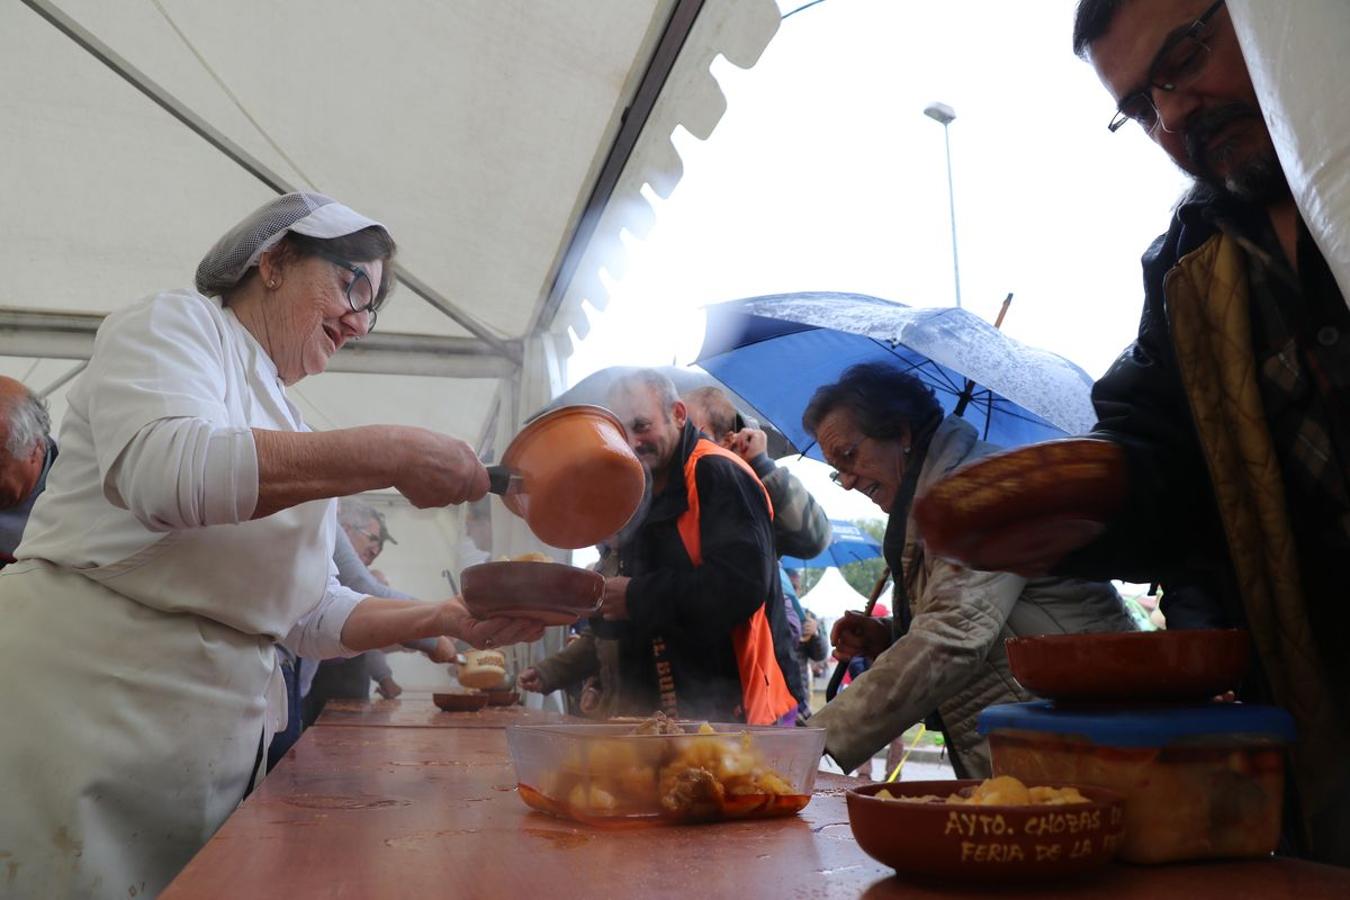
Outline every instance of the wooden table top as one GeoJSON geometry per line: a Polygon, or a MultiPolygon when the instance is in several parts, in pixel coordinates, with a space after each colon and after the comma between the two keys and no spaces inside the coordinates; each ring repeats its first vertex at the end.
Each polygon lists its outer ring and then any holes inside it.
{"type": "MultiPolygon", "coordinates": [[[[861,852],[850,834],[844,796],[854,780],[821,774],[813,801],[799,816],[765,821],[603,831],[529,811],[519,799],[503,728],[328,727],[311,729],[167,889],[163,898],[310,897],[482,897],[559,898],[585,896],[698,897],[957,897],[982,895],[907,884],[861,852]]],[[[1036,887],[1023,896],[1073,896],[1105,898],[1223,897],[1227,900],[1288,900],[1350,896],[1350,871],[1287,860],[1154,867],[1113,866],[1098,878],[1075,885],[1036,887]]]]}
{"type": "Polygon", "coordinates": [[[332,726],[375,726],[429,728],[502,728],[514,724],[547,724],[582,721],[557,712],[527,709],[519,705],[490,707],[470,712],[446,712],[436,707],[429,693],[402,696],[392,700],[329,700],[315,725],[332,726]]]}

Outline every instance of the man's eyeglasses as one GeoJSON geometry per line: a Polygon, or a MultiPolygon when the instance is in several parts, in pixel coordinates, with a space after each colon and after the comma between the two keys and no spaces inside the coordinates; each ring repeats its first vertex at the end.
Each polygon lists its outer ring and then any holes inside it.
{"type": "Polygon", "coordinates": [[[1217,0],[1191,25],[1169,37],[1150,65],[1145,86],[1129,93],[1121,100],[1108,127],[1113,134],[1131,120],[1138,122],[1151,135],[1159,127],[1160,117],[1152,96],[1155,90],[1172,92],[1195,78],[1204,69],[1210,54],[1208,27],[1210,20],[1224,4],[1226,0],[1217,0]]]}
{"type": "Polygon", "coordinates": [[[380,303],[375,298],[376,291],[366,271],[363,267],[342,260],[330,259],[331,263],[352,275],[352,280],[345,285],[345,296],[351,311],[359,313],[365,312],[368,316],[367,332],[373,331],[380,303]]]}

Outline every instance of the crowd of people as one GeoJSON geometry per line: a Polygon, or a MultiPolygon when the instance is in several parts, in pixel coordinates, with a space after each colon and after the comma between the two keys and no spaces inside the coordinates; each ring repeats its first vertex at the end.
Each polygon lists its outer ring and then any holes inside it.
{"type": "MultiPolygon", "coordinates": [[[[1033,496],[982,545],[1001,553],[994,561],[928,540],[915,515],[916,503],[975,471],[995,452],[913,376],[885,366],[856,366],[817,390],[802,418],[843,487],[869,497],[888,518],[883,551],[894,580],[891,617],[844,616],[829,636],[836,658],[869,661],[848,689],[813,714],[809,674],[829,652],[818,620],[802,607],[780,556],[813,557],[830,540],[828,518],[798,480],[767,456],[765,435],[714,388],[681,396],[661,373],[643,369],[615,382],[608,399],[651,479],[652,501],[643,519],[600,547],[603,605],[571,645],[518,673],[526,691],[572,690],[585,716],[670,715],[789,727],[807,720],[826,731],[826,752],[848,771],[921,720],[943,731],[958,775],[989,776],[989,750],[972,725],[986,705],[1028,698],[1009,674],[1002,639],[1017,635],[1134,629],[1109,578],[1161,583],[1170,626],[1244,625],[1252,633],[1256,663],[1238,695],[1288,707],[1299,725],[1282,852],[1350,865],[1350,691],[1336,563],[1350,547],[1350,310],[1292,198],[1223,0],[1081,0],[1073,47],[1095,70],[1118,108],[1112,129],[1134,121],[1196,182],[1143,258],[1145,305],[1139,335],[1092,392],[1100,420],[1092,435],[1120,454],[1121,501],[1098,521],[1042,521],[1033,496]],[[996,540],[1012,529],[1037,540],[996,540]]],[[[205,842],[329,697],[399,694],[382,652],[404,646],[448,663],[456,640],[484,648],[538,639],[542,626],[527,618],[474,619],[458,598],[423,603],[390,587],[369,567],[391,535],[376,510],[336,498],[392,488],[420,508],[479,501],[489,488],[485,467],[464,441],[412,427],[380,426],[312,432],[285,389],[324,369],[334,352],[369,331],[390,290],[395,243],[384,226],[325,196],[300,192],[274,199],[221,237],[200,261],[194,287],[162,292],[107,317],[54,440],[42,401],[13,379],[0,379],[0,703],[7,727],[0,731],[0,839],[20,894],[78,896],[126,883],[155,894],[205,842]]]]}

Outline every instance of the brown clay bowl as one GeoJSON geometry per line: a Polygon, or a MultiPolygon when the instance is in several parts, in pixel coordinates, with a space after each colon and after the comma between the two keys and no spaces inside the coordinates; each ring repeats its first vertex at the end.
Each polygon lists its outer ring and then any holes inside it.
{"type": "Polygon", "coordinates": [[[502,561],[478,564],[464,568],[461,577],[463,603],[470,612],[479,619],[499,615],[534,617],[550,624],[565,624],[598,612],[604,587],[604,578],[596,572],[559,563],[522,561],[502,561]]]}
{"type": "Polygon", "coordinates": [[[901,877],[911,876],[944,884],[990,882],[1006,883],[1051,880],[1076,876],[1109,862],[1115,855],[1124,831],[1123,797],[1103,788],[1074,785],[1091,803],[1067,805],[987,806],[908,802],[881,799],[872,795],[884,788],[895,796],[946,796],[979,780],[874,783],[850,790],[846,796],[851,828],[860,847],[874,859],[895,869],[901,877]]]}
{"type": "Polygon", "coordinates": [[[1094,438],[1068,438],[1029,445],[987,456],[959,468],[930,488],[914,502],[914,519],[930,555],[960,562],[972,568],[991,571],[1033,571],[1052,563],[1099,532],[1123,502],[1126,484],[1124,452],[1115,442],[1094,438]]]}
{"type": "Polygon", "coordinates": [[[575,549],[592,545],[617,533],[636,511],[643,498],[645,479],[642,465],[629,445],[624,427],[611,411],[599,406],[573,405],[550,411],[533,420],[511,441],[500,462],[520,478],[520,488],[502,496],[506,507],[525,520],[534,534],[543,542],[562,549],[575,549]]]}
{"type": "Polygon", "coordinates": [[[489,696],[485,693],[433,693],[433,703],[442,710],[450,712],[464,712],[481,710],[489,704],[489,696]]]}
{"type": "Polygon", "coordinates": [[[1007,639],[1006,648],[1012,675],[1030,692],[1059,702],[1158,702],[1207,700],[1236,687],[1249,666],[1250,642],[1247,631],[1232,629],[1194,630],[1052,635],[1007,639]]]}
{"type": "Polygon", "coordinates": [[[499,690],[491,690],[484,692],[488,698],[488,706],[506,706],[515,705],[518,701],[520,696],[518,691],[511,689],[501,689],[499,690]]]}

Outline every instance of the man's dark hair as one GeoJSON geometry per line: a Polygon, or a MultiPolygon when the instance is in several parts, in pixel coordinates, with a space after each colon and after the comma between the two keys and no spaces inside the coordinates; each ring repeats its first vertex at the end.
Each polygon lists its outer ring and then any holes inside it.
{"type": "Polygon", "coordinates": [[[862,433],[868,437],[885,440],[899,438],[906,430],[917,431],[941,418],[942,410],[931,388],[914,376],[884,363],[862,363],[848,368],[837,382],[817,388],[803,415],[802,423],[805,430],[814,437],[821,422],[830,412],[841,408],[850,412],[862,433]]]}
{"type": "Polygon", "coordinates": [[[1073,32],[1073,50],[1076,55],[1085,59],[1089,46],[1104,35],[1109,29],[1116,15],[1128,0],[1080,0],[1075,13],[1073,32]]]}

